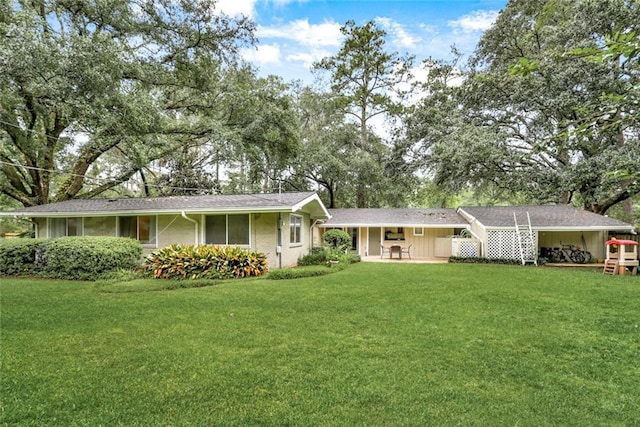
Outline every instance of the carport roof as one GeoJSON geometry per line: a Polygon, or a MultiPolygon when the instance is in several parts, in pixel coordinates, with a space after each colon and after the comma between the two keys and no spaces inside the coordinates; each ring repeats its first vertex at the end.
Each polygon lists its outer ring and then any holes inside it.
{"type": "Polygon", "coordinates": [[[435,228],[461,228],[469,226],[464,218],[453,209],[401,208],[352,208],[350,209],[328,209],[332,218],[320,225],[327,228],[334,227],[380,227],[387,226],[391,227],[395,226],[435,228]]]}
{"type": "Polygon", "coordinates": [[[497,206],[475,207],[462,207],[457,210],[471,222],[476,221],[486,228],[514,228],[514,211],[518,218],[518,224],[526,224],[526,214],[528,211],[533,229],[542,230],[589,230],[633,231],[633,225],[608,217],[590,212],[568,205],[531,205],[527,206],[497,206]]]}

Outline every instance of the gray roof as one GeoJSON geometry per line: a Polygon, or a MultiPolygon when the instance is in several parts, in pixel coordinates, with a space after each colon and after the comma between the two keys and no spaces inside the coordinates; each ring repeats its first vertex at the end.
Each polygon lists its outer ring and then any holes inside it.
{"type": "Polygon", "coordinates": [[[187,196],[180,196],[145,198],[91,199],[75,199],[62,202],[36,206],[0,213],[5,216],[14,215],[39,217],[54,216],[84,216],[92,214],[102,215],[113,214],[153,213],[202,212],[239,211],[296,211],[311,203],[310,209],[320,218],[327,218],[326,210],[315,192],[296,192],[294,193],[265,194],[221,195],[187,196]]]}
{"type": "Polygon", "coordinates": [[[532,228],[537,229],[562,230],[589,229],[612,230],[620,231],[625,230],[634,230],[632,225],[615,219],[600,215],[567,205],[533,205],[529,206],[499,206],[477,207],[459,207],[459,212],[472,221],[476,220],[486,228],[507,228],[514,227],[514,211],[518,218],[518,224],[526,224],[526,213],[528,212],[531,220],[532,228]]]}
{"type": "Polygon", "coordinates": [[[455,209],[433,209],[421,208],[411,209],[389,208],[355,208],[351,209],[330,209],[331,219],[320,226],[325,227],[355,227],[378,226],[413,226],[431,228],[466,227],[468,225],[464,218],[457,213],[455,209]]]}

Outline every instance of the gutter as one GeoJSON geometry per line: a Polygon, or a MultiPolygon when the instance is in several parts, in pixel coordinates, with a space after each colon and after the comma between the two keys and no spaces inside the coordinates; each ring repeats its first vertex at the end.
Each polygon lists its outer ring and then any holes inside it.
{"type": "Polygon", "coordinates": [[[199,245],[199,224],[196,220],[192,219],[187,216],[185,211],[181,211],[181,216],[188,221],[193,223],[194,225],[195,223],[195,245],[199,245]]]}

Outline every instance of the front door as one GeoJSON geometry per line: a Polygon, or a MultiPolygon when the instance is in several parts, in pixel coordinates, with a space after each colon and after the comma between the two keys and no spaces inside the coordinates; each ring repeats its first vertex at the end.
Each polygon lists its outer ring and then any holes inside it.
{"type": "Polygon", "coordinates": [[[381,228],[368,228],[368,256],[380,256],[381,236],[381,228]]]}

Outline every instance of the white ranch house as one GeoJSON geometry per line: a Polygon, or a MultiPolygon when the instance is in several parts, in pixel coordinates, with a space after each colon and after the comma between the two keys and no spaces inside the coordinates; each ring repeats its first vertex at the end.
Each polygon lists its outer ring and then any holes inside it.
{"type": "Polygon", "coordinates": [[[3,217],[11,215],[30,218],[35,225],[36,237],[49,238],[64,236],[115,236],[130,237],[141,241],[145,254],[172,244],[207,244],[225,246],[237,246],[258,251],[266,254],[270,268],[295,266],[298,258],[308,252],[311,245],[311,229],[317,221],[329,219],[329,214],[315,192],[294,193],[229,195],[183,196],[147,198],[95,199],[77,199],[0,213],[3,217]]]}
{"type": "Polygon", "coordinates": [[[595,258],[604,259],[606,242],[612,236],[634,234],[634,227],[630,224],[565,205],[478,207],[462,207],[458,209],[327,209],[314,191],[295,193],[189,196],[149,198],[78,199],[10,211],[0,212],[0,216],[15,216],[28,218],[34,223],[37,237],[46,238],[65,236],[121,236],[134,238],[142,243],[145,253],[173,244],[205,244],[242,247],[265,253],[271,269],[295,266],[298,258],[308,253],[313,246],[322,245],[322,232],[334,228],[345,230],[352,236],[352,248],[365,260],[383,257],[419,260],[444,259],[452,255],[520,259],[514,213],[520,224],[528,213],[531,222],[532,250],[537,254],[540,247],[558,247],[564,244],[583,245],[595,258]]]}

